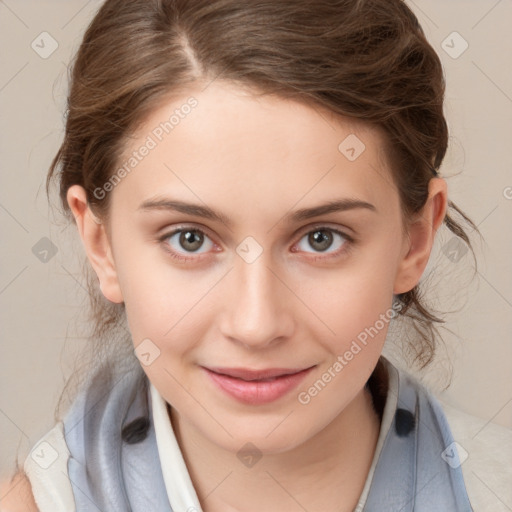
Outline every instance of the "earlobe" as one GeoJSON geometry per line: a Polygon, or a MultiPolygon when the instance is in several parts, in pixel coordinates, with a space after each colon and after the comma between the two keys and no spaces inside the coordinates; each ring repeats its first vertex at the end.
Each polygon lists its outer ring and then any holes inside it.
{"type": "Polygon", "coordinates": [[[78,185],[73,185],[68,189],[67,196],[68,203],[76,222],[77,228],[88,258],[100,282],[100,288],[104,296],[110,301],[116,303],[123,303],[123,298],[119,283],[111,248],[110,242],[108,238],[105,226],[94,214],[91,210],[88,204],[85,189],[78,185]]]}
{"type": "Polygon", "coordinates": [[[447,185],[445,180],[441,178],[431,178],[429,185],[429,195],[424,207],[410,223],[408,227],[408,231],[403,241],[403,250],[396,277],[393,294],[399,294],[407,292],[417,285],[427,265],[434,242],[436,232],[441,225],[445,217],[447,209],[447,185]]]}

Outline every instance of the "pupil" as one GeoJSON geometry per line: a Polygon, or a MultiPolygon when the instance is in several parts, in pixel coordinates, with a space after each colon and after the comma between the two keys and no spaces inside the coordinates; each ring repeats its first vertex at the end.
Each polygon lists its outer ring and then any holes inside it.
{"type": "Polygon", "coordinates": [[[314,232],[310,234],[309,241],[314,248],[316,243],[320,245],[315,248],[320,251],[324,251],[329,248],[332,242],[332,234],[329,232],[320,230],[314,232]]]}
{"type": "Polygon", "coordinates": [[[202,236],[200,233],[193,231],[186,231],[181,233],[180,239],[180,243],[183,247],[192,251],[199,249],[202,243],[202,236]],[[192,245],[187,248],[187,244],[191,244],[192,245]]]}

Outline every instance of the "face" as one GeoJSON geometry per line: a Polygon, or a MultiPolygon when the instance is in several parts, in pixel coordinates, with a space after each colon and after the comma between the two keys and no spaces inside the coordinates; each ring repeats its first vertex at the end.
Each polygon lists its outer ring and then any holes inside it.
{"type": "Polygon", "coordinates": [[[132,337],[150,381],[188,426],[221,447],[235,451],[250,439],[262,452],[280,452],[301,444],[329,425],[360,393],[380,356],[388,327],[394,293],[406,247],[398,195],[383,153],[384,137],[374,128],[335,118],[304,104],[269,96],[258,98],[235,86],[217,81],[206,88],[173,99],[153,113],[128,144],[125,160],[137,159],[111,191],[109,230],[113,262],[132,337]],[[297,376],[249,384],[225,377],[216,379],[206,368],[309,370],[297,376]],[[178,110],[171,129],[164,123],[178,110]]]}

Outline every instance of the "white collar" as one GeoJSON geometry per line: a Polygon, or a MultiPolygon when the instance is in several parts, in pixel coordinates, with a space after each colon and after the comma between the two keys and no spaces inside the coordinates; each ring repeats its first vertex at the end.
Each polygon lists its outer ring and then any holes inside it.
{"type": "Polygon", "coordinates": [[[164,481],[166,488],[167,494],[172,510],[179,512],[192,511],[202,512],[200,504],[189,474],[179,446],[177,442],[167,410],[167,403],[161,396],[154,386],[150,383],[153,417],[156,439],[164,481]]]}

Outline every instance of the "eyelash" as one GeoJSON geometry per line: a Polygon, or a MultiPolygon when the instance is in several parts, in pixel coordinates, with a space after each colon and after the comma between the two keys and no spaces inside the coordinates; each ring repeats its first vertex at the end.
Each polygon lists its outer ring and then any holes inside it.
{"type": "MultiPolygon", "coordinates": [[[[328,260],[340,257],[346,254],[351,250],[352,246],[355,242],[354,238],[337,229],[321,225],[318,225],[303,233],[299,239],[299,243],[306,235],[319,231],[327,231],[341,236],[344,240],[342,247],[333,253],[330,253],[326,256],[320,256],[310,257],[313,261],[328,260]]],[[[183,256],[170,249],[166,241],[174,235],[181,232],[190,231],[196,232],[201,234],[205,237],[210,238],[206,232],[199,228],[191,226],[182,226],[174,230],[163,235],[159,240],[163,245],[165,250],[172,258],[182,262],[187,262],[192,260],[199,261],[204,253],[202,253],[198,256],[183,256]]]]}

